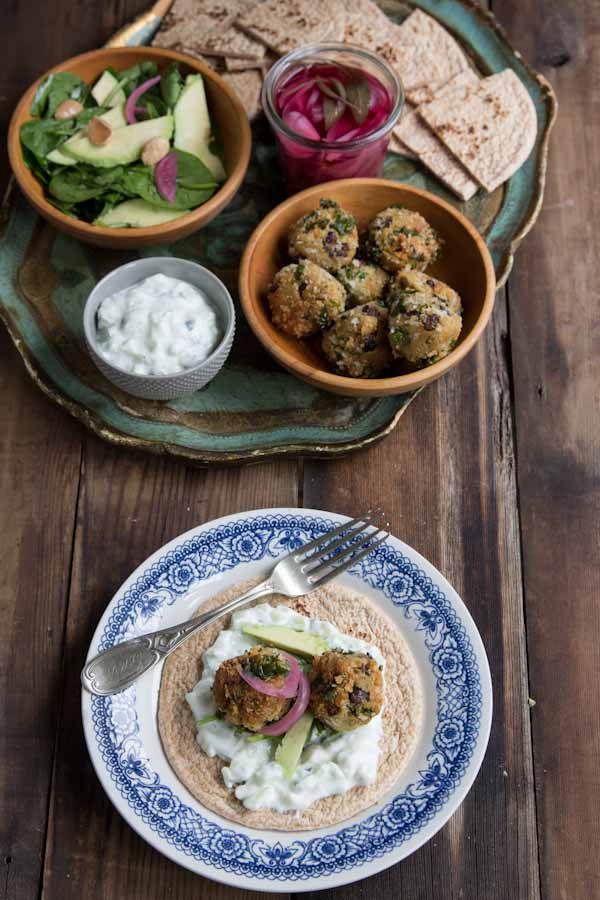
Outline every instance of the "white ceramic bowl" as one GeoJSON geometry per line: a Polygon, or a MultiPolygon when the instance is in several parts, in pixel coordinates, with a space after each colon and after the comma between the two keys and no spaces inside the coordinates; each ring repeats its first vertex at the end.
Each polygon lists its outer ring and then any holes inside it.
{"type": "Polygon", "coordinates": [[[233,301],[225,285],[210,271],[197,263],[173,257],[154,257],[135,260],[117,268],[104,277],[91,292],[85,304],[83,325],[88,350],[95,364],[113,384],[132,395],[146,399],[169,400],[197,391],[213,379],[223,366],[230,352],[235,331],[235,313],[233,301]],[[114,366],[103,357],[98,346],[96,330],[96,310],[104,299],[158,273],[183,280],[205,292],[217,315],[222,335],[221,340],[211,355],[203,362],[194,367],[172,375],[136,375],[114,366]]]}

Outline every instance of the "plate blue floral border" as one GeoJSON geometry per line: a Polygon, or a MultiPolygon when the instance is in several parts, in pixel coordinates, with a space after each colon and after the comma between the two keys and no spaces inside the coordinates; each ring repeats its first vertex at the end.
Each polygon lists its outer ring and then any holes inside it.
{"type": "MultiPolygon", "coordinates": [[[[181,801],[150,767],[140,737],[135,687],[111,698],[91,698],[91,711],[96,747],[115,786],[132,811],[167,844],[198,861],[225,872],[257,879],[294,881],[336,874],[381,857],[417,834],[448,802],[470,765],[480,734],[482,706],[481,674],[471,640],[448,598],[419,567],[393,547],[383,545],[350,572],[381,593],[398,609],[423,640],[435,680],[437,696],[436,725],[426,764],[415,781],[377,813],[334,833],[305,839],[269,841],[223,827],[181,801]]],[[[336,522],[311,515],[270,513],[258,516],[240,517],[202,532],[176,546],[147,569],[115,604],[101,635],[100,650],[149,628],[151,620],[200,582],[248,562],[273,559],[332,528],[336,522]]]]}

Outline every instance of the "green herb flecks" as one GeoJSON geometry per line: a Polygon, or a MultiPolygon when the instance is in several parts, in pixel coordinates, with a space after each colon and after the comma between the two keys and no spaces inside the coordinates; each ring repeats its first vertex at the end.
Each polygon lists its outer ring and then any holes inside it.
{"type": "Polygon", "coordinates": [[[270,655],[261,655],[252,657],[248,657],[244,664],[245,669],[255,676],[263,680],[280,676],[286,676],[290,670],[290,665],[282,656],[275,654],[270,655]]]}

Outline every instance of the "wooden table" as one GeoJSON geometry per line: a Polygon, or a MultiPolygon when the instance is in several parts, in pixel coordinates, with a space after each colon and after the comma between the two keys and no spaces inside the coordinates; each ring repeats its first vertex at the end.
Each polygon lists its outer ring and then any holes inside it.
{"type": "MultiPolygon", "coordinates": [[[[318,896],[353,900],[378,896],[385,900],[502,900],[589,900],[600,895],[599,734],[600,619],[598,553],[600,443],[599,439],[600,177],[600,11],[595,0],[496,0],[494,10],[515,44],[556,87],[562,109],[552,139],[545,206],[537,226],[525,241],[483,341],[458,370],[420,395],[385,442],[344,460],[321,462],[288,460],[251,467],[197,470],[171,460],[121,451],[101,442],[48,400],[31,383],[4,330],[0,331],[0,562],[2,723],[0,727],[0,900],[63,900],[195,898],[238,900],[268,896],[223,888],[175,866],[141,841],[112,808],[95,777],[84,747],[79,710],[79,674],[89,640],[108,599],[130,571],[158,546],[188,528],[222,514],[264,506],[312,506],[355,515],[373,503],[384,504],[396,533],[430,559],[454,584],[475,617],[489,655],[494,686],[495,713],[487,756],[472,792],[444,829],[408,860],[367,881],[318,896]]],[[[102,43],[114,30],[146,6],[147,0],[55,0],[45,3],[22,0],[2,7],[0,105],[4,125],[25,85],[51,64],[102,43]]]]}

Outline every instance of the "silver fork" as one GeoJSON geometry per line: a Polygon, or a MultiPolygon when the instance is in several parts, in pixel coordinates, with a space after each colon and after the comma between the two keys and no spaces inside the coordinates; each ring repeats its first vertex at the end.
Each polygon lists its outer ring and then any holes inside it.
{"type": "Polygon", "coordinates": [[[291,552],[277,563],[268,578],[242,595],[217,608],[176,626],[170,627],[131,639],[102,652],[86,664],[81,674],[82,685],[92,694],[105,696],[119,692],[130,686],[142,675],[163,660],[192,635],[218,619],[250,602],[275,593],[290,597],[302,596],[323,585],[362,559],[388,538],[388,533],[372,524],[373,513],[347,522],[291,552]]]}

